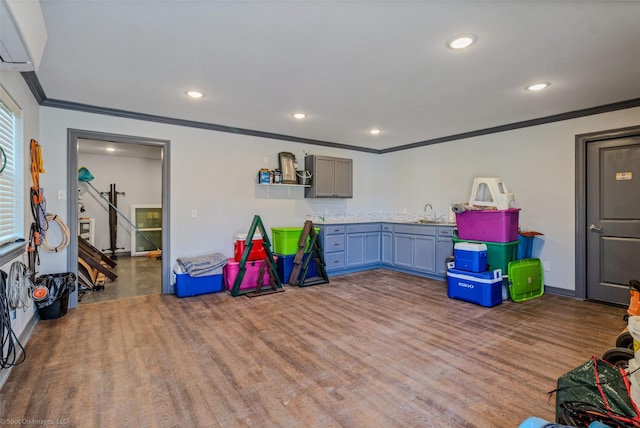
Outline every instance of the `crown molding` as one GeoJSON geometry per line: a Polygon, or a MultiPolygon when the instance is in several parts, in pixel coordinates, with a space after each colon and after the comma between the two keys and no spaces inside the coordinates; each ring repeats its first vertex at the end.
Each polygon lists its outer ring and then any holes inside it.
{"type": "Polygon", "coordinates": [[[139,120],[214,131],[223,132],[298,143],[350,150],[376,154],[383,154],[412,149],[430,145],[476,137],[551,123],[640,106],[640,98],[633,99],[528,120],[462,133],[430,139],[384,149],[376,149],[340,143],[281,134],[217,124],[142,113],[85,104],[62,100],[47,98],[35,72],[23,72],[22,75],[38,104],[43,106],[139,120]]]}

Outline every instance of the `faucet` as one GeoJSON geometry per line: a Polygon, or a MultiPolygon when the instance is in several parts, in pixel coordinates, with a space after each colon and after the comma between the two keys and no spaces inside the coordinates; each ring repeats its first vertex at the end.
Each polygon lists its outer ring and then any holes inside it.
{"type": "Polygon", "coordinates": [[[431,211],[431,213],[434,221],[436,218],[435,211],[430,203],[426,203],[424,207],[425,218],[427,218],[427,209],[428,207],[431,211]]]}

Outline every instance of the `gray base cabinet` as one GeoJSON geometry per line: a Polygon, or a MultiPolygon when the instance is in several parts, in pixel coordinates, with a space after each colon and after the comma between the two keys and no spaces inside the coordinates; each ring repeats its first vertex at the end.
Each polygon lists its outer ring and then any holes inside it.
{"type": "Polygon", "coordinates": [[[349,225],[319,225],[320,231],[320,237],[324,250],[326,269],[328,274],[344,273],[351,271],[361,270],[368,267],[379,266],[381,259],[381,223],[366,223],[349,225]]]}
{"type": "Polygon", "coordinates": [[[354,225],[347,226],[346,239],[347,244],[346,257],[346,267],[351,268],[380,263],[381,257],[381,227],[379,223],[374,224],[354,225]]]}
{"type": "Polygon", "coordinates": [[[345,250],[346,246],[345,235],[346,227],[343,225],[333,225],[331,226],[320,226],[320,237],[324,252],[325,259],[326,271],[328,274],[345,269],[345,250]]]}
{"type": "Polygon", "coordinates": [[[436,227],[405,225],[396,225],[394,229],[394,252],[393,265],[404,268],[429,273],[435,273],[436,259],[436,248],[435,243],[436,227]]]}
{"type": "Polygon", "coordinates": [[[453,254],[453,244],[452,239],[454,227],[449,225],[427,225],[384,223],[360,223],[352,224],[317,225],[320,229],[320,238],[323,246],[327,273],[331,276],[381,267],[385,267],[419,275],[441,279],[446,278],[446,259],[453,254]]]}

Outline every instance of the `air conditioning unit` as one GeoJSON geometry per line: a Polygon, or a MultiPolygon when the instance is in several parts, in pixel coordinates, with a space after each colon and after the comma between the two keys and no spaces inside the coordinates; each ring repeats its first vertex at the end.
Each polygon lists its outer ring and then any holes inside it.
{"type": "Polygon", "coordinates": [[[22,72],[34,71],[34,67],[23,39],[16,25],[11,12],[5,0],[0,0],[0,66],[4,69],[22,72]]]}

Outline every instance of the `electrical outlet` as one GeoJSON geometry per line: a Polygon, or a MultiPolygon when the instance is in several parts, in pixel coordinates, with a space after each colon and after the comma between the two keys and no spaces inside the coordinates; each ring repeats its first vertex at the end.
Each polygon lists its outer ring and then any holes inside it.
{"type": "Polygon", "coordinates": [[[551,263],[548,261],[543,261],[543,271],[551,271],[551,263]]]}
{"type": "Polygon", "coordinates": [[[264,156],[263,161],[263,162],[265,165],[269,163],[269,158],[268,156],[264,156]]]}
{"type": "Polygon", "coordinates": [[[59,189],[58,192],[58,200],[66,200],[66,191],[62,189],[59,189]]]}
{"type": "Polygon", "coordinates": [[[198,211],[195,209],[194,208],[191,212],[191,218],[193,219],[197,219],[198,217],[198,211]]]}

